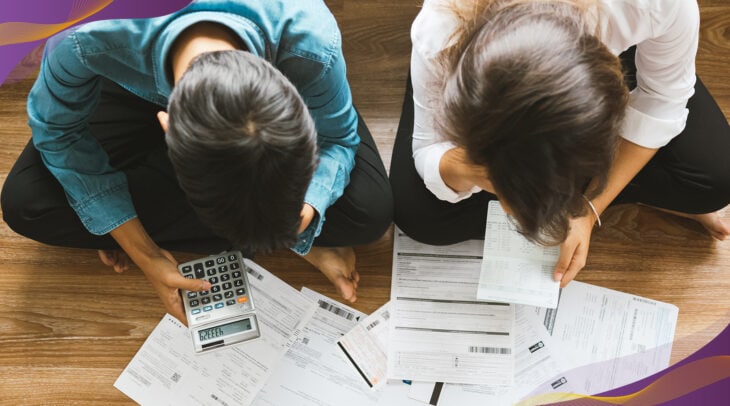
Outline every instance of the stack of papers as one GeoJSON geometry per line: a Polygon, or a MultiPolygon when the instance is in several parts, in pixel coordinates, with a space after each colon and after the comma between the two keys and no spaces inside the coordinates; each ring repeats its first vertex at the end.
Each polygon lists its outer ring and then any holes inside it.
{"type": "Polygon", "coordinates": [[[115,386],[138,403],[148,405],[366,406],[394,406],[512,404],[537,395],[554,394],[553,402],[563,393],[596,393],[641,379],[668,367],[677,316],[676,306],[575,281],[558,290],[545,266],[556,253],[525,245],[502,211],[491,207],[486,242],[474,240],[443,247],[420,244],[396,229],[394,246],[391,300],[370,316],[304,287],[300,292],[254,263],[250,283],[256,297],[261,338],[202,354],[195,354],[187,328],[169,315],[164,317],[117,380],[115,386]]]}

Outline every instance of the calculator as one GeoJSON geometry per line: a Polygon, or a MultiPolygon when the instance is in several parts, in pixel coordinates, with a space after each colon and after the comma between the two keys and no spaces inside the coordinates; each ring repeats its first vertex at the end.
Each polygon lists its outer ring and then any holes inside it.
{"type": "Polygon", "coordinates": [[[200,353],[253,339],[260,336],[253,300],[247,276],[248,268],[240,251],[229,251],[177,265],[178,269],[185,278],[207,280],[211,285],[210,290],[198,292],[181,290],[186,317],[196,353],[200,353]]]}

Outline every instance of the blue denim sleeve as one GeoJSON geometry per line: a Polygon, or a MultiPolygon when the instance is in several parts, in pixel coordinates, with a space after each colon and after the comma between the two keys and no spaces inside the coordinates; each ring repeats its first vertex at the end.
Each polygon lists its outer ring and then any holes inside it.
{"type": "Polygon", "coordinates": [[[128,189],[125,174],[110,167],[108,155],[89,131],[89,118],[97,106],[100,93],[99,77],[84,64],[79,54],[74,34],[63,33],[51,39],[47,43],[38,77],[29,94],[27,107],[33,142],[47,167],[63,186],[69,202],[89,232],[99,235],[107,233],[136,215],[128,189]]]}
{"type": "Polygon", "coordinates": [[[301,255],[308,253],[314,240],[320,233],[325,220],[325,212],[342,194],[349,181],[360,139],[357,133],[357,115],[353,106],[351,92],[346,77],[346,69],[342,51],[338,48],[331,63],[314,83],[301,89],[302,96],[305,101],[314,120],[318,133],[319,163],[305,196],[305,202],[311,205],[316,211],[317,215],[308,228],[299,237],[299,241],[292,249],[301,255]]]}

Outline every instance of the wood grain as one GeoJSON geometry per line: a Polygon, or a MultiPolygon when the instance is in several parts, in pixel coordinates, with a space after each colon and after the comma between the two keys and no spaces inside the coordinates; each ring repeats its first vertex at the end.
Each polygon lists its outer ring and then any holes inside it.
{"type": "MultiPolygon", "coordinates": [[[[68,405],[133,404],[111,385],[163,315],[164,309],[139,269],[117,274],[101,266],[94,251],[49,247],[17,236],[3,222],[0,226],[0,271],[3,275],[0,294],[0,404],[68,405]]],[[[578,280],[675,304],[680,308],[671,362],[682,360],[714,337],[729,323],[730,307],[730,243],[713,241],[697,223],[642,207],[629,205],[610,208],[604,216],[604,226],[594,234],[588,263],[578,280]]],[[[328,0],[343,32],[344,51],[355,102],[373,133],[387,167],[400,112],[410,53],[409,27],[418,10],[419,0],[328,0]]],[[[730,112],[730,6],[726,0],[701,0],[702,28],[697,70],[727,116],[730,112]]],[[[24,101],[32,83],[32,79],[0,87],[0,183],[4,178],[30,137],[24,101]]],[[[389,299],[392,258],[392,230],[378,242],[356,249],[361,280],[356,308],[370,313],[389,299]]],[[[334,298],[338,297],[323,275],[287,250],[256,258],[257,262],[295,287],[307,286],[334,298]]],[[[179,261],[195,258],[191,254],[175,253],[179,261]]],[[[730,221],[727,209],[722,214],[730,221]]]]}

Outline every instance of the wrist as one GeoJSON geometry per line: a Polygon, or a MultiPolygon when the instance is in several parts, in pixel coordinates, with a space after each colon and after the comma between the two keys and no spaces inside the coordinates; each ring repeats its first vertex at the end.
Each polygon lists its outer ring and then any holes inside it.
{"type": "Polygon", "coordinates": [[[593,216],[594,220],[593,225],[597,224],[599,228],[603,225],[601,221],[599,212],[593,202],[584,195],[582,195],[582,196],[588,207],[589,212],[589,216],[593,216]]]}

